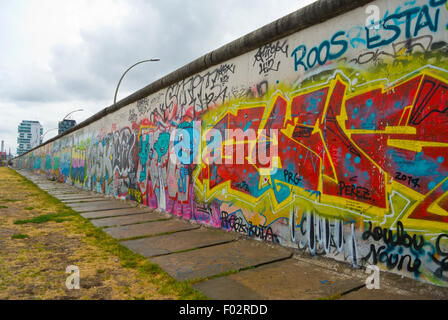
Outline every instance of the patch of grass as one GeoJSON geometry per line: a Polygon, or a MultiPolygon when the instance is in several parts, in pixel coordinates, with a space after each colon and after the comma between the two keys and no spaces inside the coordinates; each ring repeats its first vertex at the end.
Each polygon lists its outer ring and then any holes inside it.
{"type": "Polygon", "coordinates": [[[139,277],[158,288],[160,294],[175,296],[179,299],[184,300],[203,300],[208,299],[205,295],[195,289],[186,281],[181,282],[173,278],[168,274],[159,266],[150,262],[143,256],[132,251],[106,233],[101,229],[94,226],[89,220],[84,218],[78,213],[46,192],[42,190],[33,182],[23,177],[12,169],[8,169],[16,176],[22,185],[32,187],[38,193],[33,201],[42,201],[50,207],[50,205],[54,206],[54,211],[61,213],[42,215],[26,220],[17,220],[14,224],[35,223],[41,223],[49,221],[56,221],[69,218],[73,221],[69,226],[78,232],[84,234],[83,239],[88,243],[97,247],[103,251],[119,260],[124,267],[135,270],[139,277]]]}
{"type": "Polygon", "coordinates": [[[0,202],[17,202],[22,200],[20,199],[4,199],[0,200],[0,202]]]}
{"type": "Polygon", "coordinates": [[[27,211],[32,210],[35,208],[33,207],[25,207],[24,210],[29,210],[27,211]]]}
{"type": "Polygon", "coordinates": [[[40,275],[41,273],[40,269],[39,271],[37,271],[31,274],[30,276],[32,277],[36,277],[40,275]]]}
{"type": "Polygon", "coordinates": [[[127,262],[123,262],[122,265],[125,268],[136,268],[138,264],[137,265],[137,261],[125,261],[127,262]]]}
{"type": "Polygon", "coordinates": [[[4,205],[0,206],[0,209],[5,209],[9,207],[5,206],[2,206],[4,205]]]}
{"type": "Polygon", "coordinates": [[[30,219],[20,220],[18,220],[14,221],[14,224],[19,225],[21,225],[29,223],[33,223],[37,224],[44,223],[51,221],[60,223],[61,222],[72,220],[73,219],[68,219],[64,217],[66,217],[76,215],[76,213],[64,212],[63,213],[53,214],[46,214],[37,216],[30,219]]]}
{"type": "Polygon", "coordinates": [[[107,234],[100,229],[94,226],[86,219],[81,216],[76,217],[82,220],[82,224],[78,225],[79,231],[83,230],[87,237],[91,238],[95,243],[119,259],[123,267],[134,269],[138,271],[142,277],[160,288],[159,293],[168,295],[173,294],[178,295],[179,299],[188,300],[207,299],[207,297],[193,288],[191,286],[188,282],[180,282],[170,276],[159,266],[150,262],[142,255],[135,253],[107,234]]]}
{"type": "Polygon", "coordinates": [[[319,300],[336,300],[341,298],[342,296],[342,294],[338,293],[340,294],[335,294],[327,297],[323,297],[316,299],[319,300]]]}
{"type": "Polygon", "coordinates": [[[13,234],[15,235],[11,236],[11,239],[28,239],[29,237],[28,235],[24,234],[13,234]]]}

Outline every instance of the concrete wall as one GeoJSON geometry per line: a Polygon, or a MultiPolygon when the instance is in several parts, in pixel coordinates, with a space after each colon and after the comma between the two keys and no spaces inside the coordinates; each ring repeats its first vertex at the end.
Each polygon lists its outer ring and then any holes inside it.
{"type": "Polygon", "coordinates": [[[448,13],[446,0],[380,1],[322,1],[282,19],[203,57],[128,97],[48,143],[14,160],[15,167],[31,169],[86,189],[134,200],[198,223],[243,233],[258,239],[333,257],[357,266],[375,264],[386,270],[443,286],[448,285],[448,75],[447,71],[448,13]],[[225,138],[228,129],[239,129],[247,138],[239,141],[225,138]],[[226,165],[231,149],[244,156],[239,164],[226,165]],[[262,161],[262,145],[279,153],[262,161]],[[382,21],[377,27],[365,26],[376,16],[382,21]],[[218,143],[221,136],[224,145],[221,149],[218,143]],[[187,135],[195,138],[188,144],[187,135]]]}

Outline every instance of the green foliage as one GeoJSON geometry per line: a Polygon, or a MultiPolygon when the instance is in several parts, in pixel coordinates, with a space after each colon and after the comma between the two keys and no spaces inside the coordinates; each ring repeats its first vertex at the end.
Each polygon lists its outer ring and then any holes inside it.
{"type": "Polygon", "coordinates": [[[18,220],[14,221],[14,224],[19,225],[21,225],[29,223],[37,223],[35,224],[45,223],[51,221],[60,223],[60,222],[72,220],[73,219],[67,219],[66,217],[72,216],[76,215],[76,213],[68,212],[61,212],[63,213],[53,214],[46,214],[37,216],[30,219],[20,220],[18,220]]]}

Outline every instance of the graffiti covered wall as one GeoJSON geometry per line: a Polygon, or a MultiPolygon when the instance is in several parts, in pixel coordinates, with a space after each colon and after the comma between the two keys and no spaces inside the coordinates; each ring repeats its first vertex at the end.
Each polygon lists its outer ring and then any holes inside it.
{"type": "Polygon", "coordinates": [[[375,264],[386,270],[442,286],[448,286],[448,5],[446,0],[374,1],[373,2],[265,45],[184,79],[14,160],[15,167],[27,168],[79,187],[135,201],[208,226],[236,231],[261,240],[269,241],[346,261],[356,266],[375,264]]]}

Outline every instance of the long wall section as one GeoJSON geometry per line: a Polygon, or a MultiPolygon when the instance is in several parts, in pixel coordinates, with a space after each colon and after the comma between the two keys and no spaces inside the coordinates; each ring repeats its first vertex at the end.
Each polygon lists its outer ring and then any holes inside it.
{"type": "Polygon", "coordinates": [[[448,286],[448,8],[446,0],[351,1],[327,0],[312,5],[211,53],[141,90],[62,135],[14,160],[14,167],[27,168],[82,188],[132,200],[205,225],[243,233],[255,238],[328,256],[355,265],[379,265],[382,269],[443,286],[448,286]]]}

